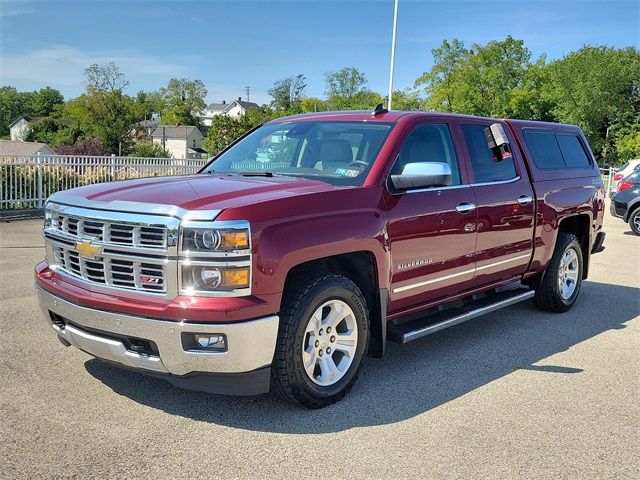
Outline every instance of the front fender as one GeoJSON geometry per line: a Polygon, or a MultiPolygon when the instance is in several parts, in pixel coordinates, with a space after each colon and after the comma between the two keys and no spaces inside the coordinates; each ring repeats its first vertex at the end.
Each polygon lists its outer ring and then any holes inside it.
{"type": "Polygon", "coordinates": [[[374,210],[353,210],[303,218],[288,219],[268,226],[261,231],[256,250],[256,273],[254,277],[254,287],[262,292],[271,294],[282,292],[287,275],[292,268],[301,264],[326,257],[355,252],[369,252],[374,256],[378,284],[378,288],[389,288],[389,252],[386,247],[387,241],[386,223],[382,214],[374,210]]]}

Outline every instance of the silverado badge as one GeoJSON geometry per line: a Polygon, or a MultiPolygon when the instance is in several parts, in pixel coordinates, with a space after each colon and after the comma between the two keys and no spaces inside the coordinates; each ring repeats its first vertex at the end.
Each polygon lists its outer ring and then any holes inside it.
{"type": "Polygon", "coordinates": [[[74,246],[74,249],[81,254],[86,257],[92,257],[98,255],[102,253],[102,246],[97,246],[92,244],[91,240],[87,239],[83,239],[83,240],[76,242],[74,246]]]}

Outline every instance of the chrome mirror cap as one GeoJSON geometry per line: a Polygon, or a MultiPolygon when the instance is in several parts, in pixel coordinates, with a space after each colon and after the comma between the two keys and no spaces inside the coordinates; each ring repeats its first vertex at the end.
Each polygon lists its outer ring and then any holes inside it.
{"type": "Polygon", "coordinates": [[[452,181],[452,172],[450,167],[447,163],[441,162],[415,162],[406,164],[401,175],[391,175],[391,181],[396,190],[405,190],[419,188],[424,188],[450,185],[452,181]]]}

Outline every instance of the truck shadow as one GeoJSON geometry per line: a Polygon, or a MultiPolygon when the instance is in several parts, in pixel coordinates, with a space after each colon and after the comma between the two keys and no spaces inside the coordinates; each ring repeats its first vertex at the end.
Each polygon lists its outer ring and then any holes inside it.
{"type": "Polygon", "coordinates": [[[387,356],[383,360],[366,359],[358,382],[345,399],[324,409],[312,411],[282,402],[272,395],[252,397],[230,397],[180,390],[162,381],[110,366],[93,359],[84,363],[87,371],[119,394],[141,404],[195,420],[255,431],[304,434],[327,433],[361,427],[399,422],[435,408],[519,369],[528,370],[527,375],[579,375],[583,370],[580,365],[532,365],[537,362],[606,331],[626,328],[624,324],[640,314],[640,289],[586,281],[575,308],[569,314],[554,314],[538,311],[529,301],[402,346],[389,343],[387,356]]]}

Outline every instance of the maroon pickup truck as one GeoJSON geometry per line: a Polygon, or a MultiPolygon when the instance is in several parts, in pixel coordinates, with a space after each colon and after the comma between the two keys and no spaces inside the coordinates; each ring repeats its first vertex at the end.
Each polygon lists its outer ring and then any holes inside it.
{"type": "Polygon", "coordinates": [[[570,310],[589,271],[590,255],[601,249],[605,235],[602,229],[605,194],[597,165],[580,128],[568,125],[421,112],[375,110],[371,112],[340,112],[292,116],[271,121],[247,133],[195,175],[134,180],[82,187],[53,195],[47,204],[44,231],[47,259],[36,267],[36,290],[46,322],[65,346],[74,346],[106,362],[165,379],[178,386],[211,392],[248,395],[274,391],[309,408],[321,407],[342,398],[355,381],[365,355],[383,356],[386,341],[407,342],[530,298],[540,308],[554,313],[570,310]]]}

